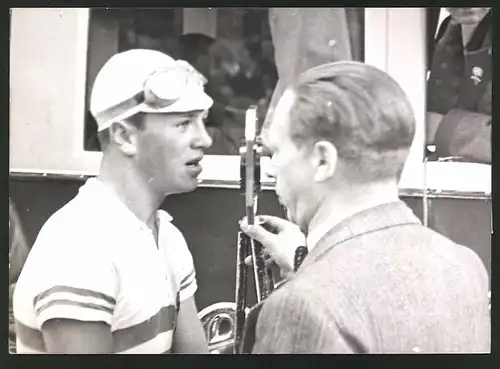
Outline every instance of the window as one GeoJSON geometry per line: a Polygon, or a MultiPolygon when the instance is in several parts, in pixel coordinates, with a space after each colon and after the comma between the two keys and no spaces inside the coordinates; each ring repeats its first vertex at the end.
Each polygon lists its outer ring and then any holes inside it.
{"type": "MultiPolygon", "coordinates": [[[[86,102],[88,106],[92,84],[100,68],[115,53],[134,48],[148,48],[161,51],[177,59],[187,60],[208,78],[206,91],[215,100],[207,120],[207,128],[214,141],[206,155],[237,155],[243,138],[245,110],[253,104],[259,107],[259,123],[263,122],[278,80],[278,75],[275,59],[275,46],[271,38],[270,22],[279,17],[280,25],[276,26],[277,42],[287,44],[278,46],[278,53],[300,47],[298,39],[291,42],[283,37],[295,37],[284,32],[290,32],[293,27],[313,28],[315,19],[321,16],[322,9],[291,8],[287,9],[257,8],[174,8],[149,10],[129,9],[91,9],[90,14],[86,102]],[[283,28],[284,21],[289,23],[283,28]]],[[[346,18],[346,31],[350,33],[348,44],[355,59],[363,60],[364,10],[360,8],[349,8],[346,18]]],[[[88,151],[100,151],[96,135],[96,125],[87,107],[86,112],[84,148],[88,151]]],[[[326,40],[320,51],[325,53],[328,46],[326,40]]],[[[309,39],[310,44],[320,43],[314,39],[309,39]]],[[[289,56],[292,60],[298,57],[291,52],[289,56]]],[[[332,28],[330,37],[337,36],[332,28]]],[[[329,8],[327,12],[340,10],[329,8]]],[[[320,39],[326,36],[317,34],[320,39]]]]}
{"type": "MultiPolygon", "coordinates": [[[[27,8],[12,10],[10,55],[11,89],[10,118],[10,162],[11,172],[75,175],[96,175],[102,155],[95,142],[95,124],[86,113],[88,109],[89,90],[99,69],[113,53],[133,47],[157,48],[178,57],[185,52],[179,45],[179,39],[185,34],[200,33],[217,41],[231,39],[232,50],[242,50],[237,45],[255,44],[252,53],[247,51],[247,60],[257,55],[266,60],[268,68],[272,71],[275,48],[288,46],[279,41],[276,45],[269,41],[272,16],[270,8],[182,8],[143,10],[131,9],[27,8]]],[[[425,103],[425,27],[425,8],[345,8],[348,20],[345,27],[350,32],[349,45],[353,58],[377,66],[392,75],[408,94],[417,116],[417,135],[401,181],[401,188],[422,189],[425,103]]],[[[233,154],[239,138],[235,138],[227,151],[212,152],[205,156],[202,175],[203,185],[216,186],[238,186],[239,172],[239,157],[233,154]]],[[[291,16],[301,10],[296,8],[278,8],[291,16]]],[[[237,119],[228,119],[229,128],[237,127],[237,119]]],[[[234,52],[229,54],[240,60],[242,56],[234,52]]],[[[263,69],[262,64],[249,63],[263,69]]],[[[290,65],[295,59],[290,56],[290,65]]],[[[225,54],[219,50],[216,55],[225,54]]]]}
{"type": "Polygon", "coordinates": [[[87,67],[84,148],[89,151],[100,151],[96,135],[97,125],[89,111],[90,92],[98,72],[108,59],[116,53],[134,48],[143,48],[152,49],[164,52],[174,57],[178,54],[177,47],[177,40],[182,31],[182,8],[153,9],[141,10],[126,8],[122,9],[90,9],[87,67]]]}

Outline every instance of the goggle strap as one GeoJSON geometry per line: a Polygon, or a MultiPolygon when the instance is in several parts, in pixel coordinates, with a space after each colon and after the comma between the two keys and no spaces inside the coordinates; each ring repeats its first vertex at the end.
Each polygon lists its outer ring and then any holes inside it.
{"type": "Polygon", "coordinates": [[[121,102],[97,114],[95,118],[99,122],[107,122],[119,116],[132,109],[145,102],[145,94],[143,90],[132,97],[121,102]]]}

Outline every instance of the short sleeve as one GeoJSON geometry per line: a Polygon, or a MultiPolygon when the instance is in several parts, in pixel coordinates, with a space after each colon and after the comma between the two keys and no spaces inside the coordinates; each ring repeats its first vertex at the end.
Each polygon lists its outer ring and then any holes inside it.
{"type": "Polygon", "coordinates": [[[167,240],[168,248],[168,253],[172,262],[175,274],[175,278],[177,281],[179,288],[179,298],[181,302],[193,296],[197,289],[196,274],[192,255],[188,247],[186,240],[182,234],[171,222],[169,225],[169,240],[167,240]]]}
{"type": "Polygon", "coordinates": [[[104,247],[99,248],[97,244],[92,244],[89,239],[81,238],[73,242],[67,239],[70,237],[62,237],[50,238],[44,237],[41,242],[53,242],[53,244],[44,245],[45,255],[40,255],[40,262],[37,271],[38,276],[33,285],[33,305],[37,321],[40,328],[47,320],[59,318],[72,319],[82,321],[101,321],[111,325],[113,313],[116,302],[118,287],[118,278],[111,257],[103,251],[104,247]]]}
{"type": "Polygon", "coordinates": [[[177,280],[180,281],[179,293],[181,302],[193,296],[197,289],[196,273],[195,270],[192,256],[190,251],[184,238],[181,233],[181,239],[179,242],[179,254],[180,258],[179,263],[179,267],[177,271],[177,280]]]}

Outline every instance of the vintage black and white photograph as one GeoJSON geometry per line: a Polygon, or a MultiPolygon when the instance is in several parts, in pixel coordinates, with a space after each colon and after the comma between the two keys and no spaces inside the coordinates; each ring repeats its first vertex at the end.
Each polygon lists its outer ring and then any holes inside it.
{"type": "Polygon", "coordinates": [[[9,203],[9,354],[481,354],[491,353],[491,256],[492,210],[491,198],[492,56],[492,7],[412,7],[382,8],[354,7],[58,8],[10,8],[9,203]]]}

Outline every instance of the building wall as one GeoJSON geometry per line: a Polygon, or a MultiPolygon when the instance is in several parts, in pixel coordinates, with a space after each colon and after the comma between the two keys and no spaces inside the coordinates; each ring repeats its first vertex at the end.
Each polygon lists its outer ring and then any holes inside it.
{"type": "MultiPolygon", "coordinates": [[[[236,266],[236,247],[238,227],[238,220],[245,214],[240,191],[233,189],[200,188],[192,193],[169,197],[162,206],[173,216],[175,225],[183,232],[194,258],[199,287],[196,297],[199,310],[220,301],[234,301],[234,293],[236,266]]],[[[468,200],[436,199],[431,202],[431,215],[429,225],[457,242],[467,245],[478,253],[490,272],[491,226],[491,203],[481,200],[468,200]]],[[[18,208],[29,242],[32,244],[44,222],[56,211],[77,194],[78,187],[84,182],[73,180],[10,178],[10,195],[18,208]]],[[[283,211],[273,191],[264,191],[259,203],[259,213],[283,216],[283,211]]],[[[403,198],[420,219],[422,215],[422,204],[419,198],[403,198]]],[[[253,294],[249,293],[248,304],[256,303],[253,294]]],[[[248,291],[253,291],[253,285],[249,285],[248,291]]]]}

